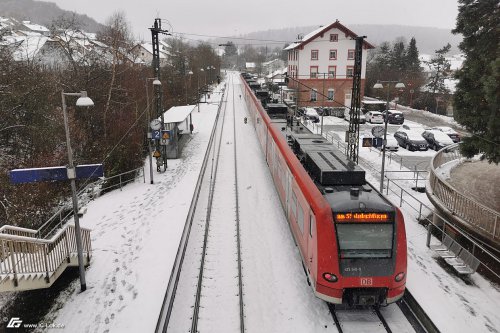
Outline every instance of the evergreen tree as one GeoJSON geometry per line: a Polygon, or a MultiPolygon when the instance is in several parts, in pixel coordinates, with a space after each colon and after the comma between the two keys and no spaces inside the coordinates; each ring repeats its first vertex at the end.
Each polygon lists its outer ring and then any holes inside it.
{"type": "Polygon", "coordinates": [[[460,46],[466,57],[462,67],[457,73],[456,77],[459,81],[456,87],[455,100],[455,119],[474,135],[464,138],[461,150],[466,156],[471,157],[480,150],[489,161],[498,164],[500,160],[499,146],[500,142],[500,89],[499,85],[500,79],[500,55],[498,45],[500,38],[500,8],[497,0],[460,0],[459,13],[457,17],[457,26],[453,32],[462,34],[464,38],[460,46]]]}
{"type": "Polygon", "coordinates": [[[395,42],[392,49],[390,57],[391,61],[391,66],[393,70],[395,70],[400,73],[406,70],[406,66],[405,47],[404,43],[401,39],[400,41],[395,42]]]}
{"type": "Polygon", "coordinates": [[[426,86],[432,94],[446,94],[450,92],[445,85],[444,81],[450,74],[450,62],[444,57],[449,51],[452,46],[448,43],[447,45],[440,49],[435,51],[435,56],[431,60],[427,62],[432,71],[429,80],[428,84],[426,86]]]}
{"type": "Polygon", "coordinates": [[[420,72],[420,67],[419,52],[416,45],[416,38],[412,37],[408,46],[405,53],[406,68],[410,71],[415,73],[420,72]]]}

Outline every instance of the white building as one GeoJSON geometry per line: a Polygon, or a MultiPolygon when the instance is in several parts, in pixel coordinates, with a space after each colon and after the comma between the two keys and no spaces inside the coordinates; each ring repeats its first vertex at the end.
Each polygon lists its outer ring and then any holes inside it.
{"type": "MultiPolygon", "coordinates": [[[[350,106],[354,67],[355,47],[355,40],[356,34],[343,25],[338,20],[328,25],[321,27],[311,32],[298,41],[285,48],[288,53],[288,87],[297,90],[298,106],[308,105],[313,106],[350,106]]],[[[366,67],[367,50],[375,47],[365,41],[362,52],[361,95],[363,91],[366,67]]]]}

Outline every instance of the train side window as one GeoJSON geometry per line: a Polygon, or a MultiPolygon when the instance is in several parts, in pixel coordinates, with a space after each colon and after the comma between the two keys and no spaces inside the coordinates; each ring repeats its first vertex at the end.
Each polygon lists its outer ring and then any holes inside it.
{"type": "Polygon", "coordinates": [[[297,216],[297,199],[295,193],[292,193],[292,201],[291,205],[292,203],[291,211],[292,209],[292,214],[294,217],[295,219],[297,216]]]}
{"type": "Polygon", "coordinates": [[[313,234],[313,230],[315,222],[315,218],[314,215],[310,215],[309,232],[310,237],[312,238],[313,234]]]}
{"type": "Polygon", "coordinates": [[[298,211],[297,222],[301,233],[304,233],[304,215],[303,210],[300,204],[297,205],[298,211]]]}

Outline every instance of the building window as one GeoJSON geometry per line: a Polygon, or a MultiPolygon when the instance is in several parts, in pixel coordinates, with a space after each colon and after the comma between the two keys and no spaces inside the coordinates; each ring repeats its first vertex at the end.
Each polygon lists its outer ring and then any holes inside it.
{"type": "Polygon", "coordinates": [[[318,66],[311,66],[310,69],[310,78],[317,78],[318,74],[318,66]]]}
{"type": "Polygon", "coordinates": [[[317,91],[318,90],[315,89],[311,90],[311,96],[310,101],[313,102],[317,101],[317,91]]]}
{"type": "Polygon", "coordinates": [[[311,50],[311,60],[318,60],[318,50],[311,50]]]}
{"type": "Polygon", "coordinates": [[[355,56],[355,51],[354,49],[350,49],[349,51],[348,49],[348,55],[347,59],[350,60],[354,60],[355,56]]]}
{"type": "Polygon", "coordinates": [[[346,73],[346,77],[348,78],[352,78],[354,73],[354,67],[352,66],[347,66],[346,73]]]}
{"type": "Polygon", "coordinates": [[[351,92],[347,92],[346,94],[345,92],[345,100],[348,101],[346,100],[351,100],[352,97],[351,92]]]}
{"type": "Polygon", "coordinates": [[[334,50],[330,50],[329,53],[329,60],[337,60],[337,51],[336,49],[334,50]]]}
{"type": "Polygon", "coordinates": [[[336,66],[329,66],[328,69],[328,77],[331,78],[335,78],[336,76],[336,66]]]}
{"type": "Polygon", "coordinates": [[[334,89],[330,88],[329,90],[328,88],[327,98],[329,101],[333,101],[334,99],[334,89]]]}
{"type": "Polygon", "coordinates": [[[338,42],[338,34],[330,34],[330,42],[338,42]]]}

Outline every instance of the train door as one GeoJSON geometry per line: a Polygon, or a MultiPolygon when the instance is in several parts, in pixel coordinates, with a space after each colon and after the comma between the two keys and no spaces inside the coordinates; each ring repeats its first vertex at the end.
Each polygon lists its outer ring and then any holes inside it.
{"type": "Polygon", "coordinates": [[[314,243],[316,228],[316,224],[315,217],[311,209],[309,212],[309,219],[307,236],[308,240],[307,251],[307,257],[309,269],[312,269],[313,264],[314,260],[314,247],[315,241],[314,243]]]}
{"type": "Polygon", "coordinates": [[[288,209],[291,196],[292,186],[292,177],[291,173],[285,163],[285,169],[286,173],[285,178],[286,176],[286,186],[285,190],[286,196],[285,203],[286,201],[285,207],[287,207],[286,212],[287,219],[289,220],[289,209],[288,209]]]}

